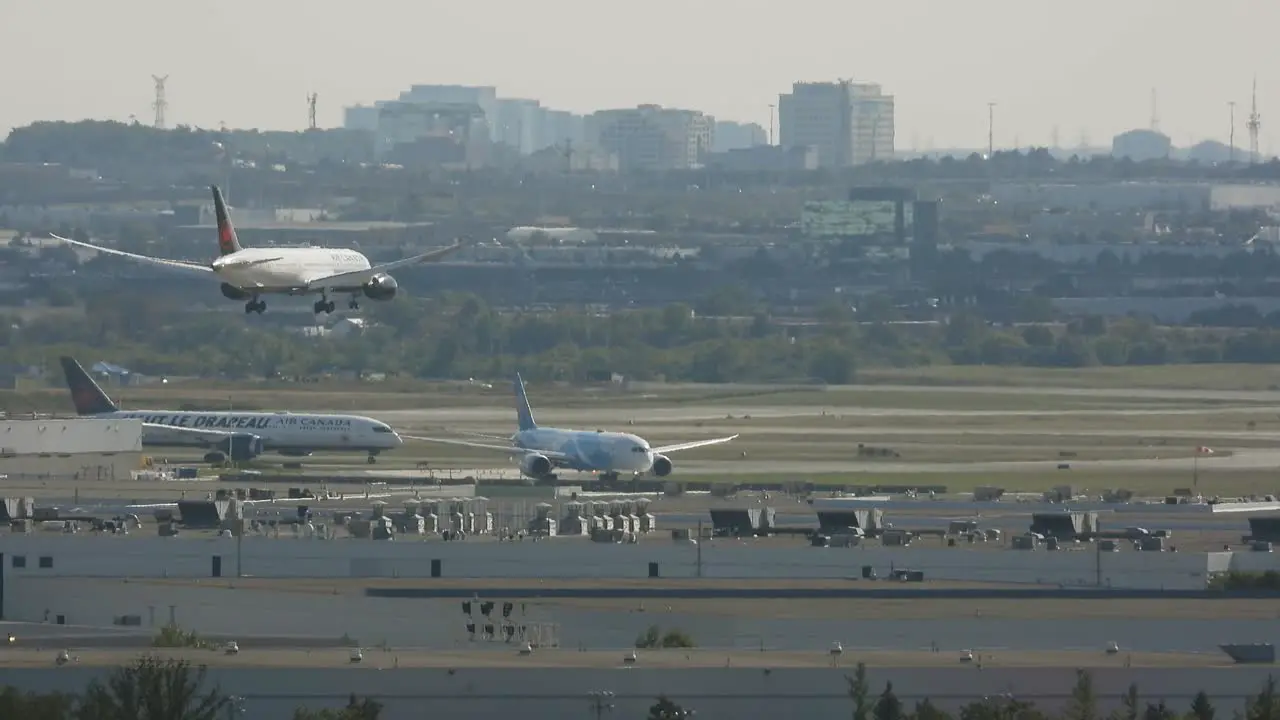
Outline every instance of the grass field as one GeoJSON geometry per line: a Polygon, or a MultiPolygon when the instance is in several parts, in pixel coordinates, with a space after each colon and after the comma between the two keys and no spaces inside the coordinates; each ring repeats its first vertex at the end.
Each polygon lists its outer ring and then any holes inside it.
{"type": "Polygon", "coordinates": [[[1103,367],[1072,369],[1058,369],[988,366],[934,366],[905,369],[867,369],[859,372],[859,381],[866,383],[896,383],[930,385],[985,385],[1011,387],[1060,387],[1077,388],[1234,390],[1245,391],[1280,390],[1280,369],[1272,365],[1205,364],[1189,365],[1103,367]]]}
{"type": "MultiPolygon", "coordinates": [[[[1200,445],[1212,447],[1215,453],[1196,462],[1197,487],[1208,494],[1237,495],[1273,493],[1280,485],[1266,454],[1280,449],[1280,378],[1280,371],[1267,366],[1194,366],[1065,370],[975,367],[934,367],[905,370],[866,370],[860,386],[672,385],[638,383],[630,388],[535,383],[528,388],[538,417],[543,425],[634,431],[657,445],[739,433],[735,442],[677,454],[675,479],[722,482],[850,484],[943,485],[958,493],[983,484],[1036,493],[1064,483],[1095,492],[1118,487],[1156,496],[1194,485],[1190,459],[1200,445]],[[859,445],[884,453],[859,452],[859,445]]],[[[176,380],[170,384],[112,390],[123,408],[187,408],[357,412],[382,418],[408,437],[456,436],[457,431],[507,435],[515,423],[508,384],[434,383],[225,385],[176,380]]],[[[315,470],[416,470],[424,460],[438,474],[495,467],[516,474],[501,452],[409,440],[401,450],[383,455],[372,469],[360,455],[316,455],[304,464],[315,470]]],[[[65,390],[0,392],[0,403],[71,408],[65,390]]],[[[264,468],[280,460],[266,455],[264,468]]]]}

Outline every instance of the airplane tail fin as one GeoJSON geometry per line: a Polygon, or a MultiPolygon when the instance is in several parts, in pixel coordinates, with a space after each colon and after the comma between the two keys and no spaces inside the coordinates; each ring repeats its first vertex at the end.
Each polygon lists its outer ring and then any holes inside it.
{"type": "Polygon", "coordinates": [[[519,373],[517,373],[514,384],[518,422],[518,430],[523,431],[535,429],[537,428],[527,396],[522,378],[519,373]]]}
{"type": "Polygon", "coordinates": [[[238,240],[236,232],[220,190],[217,186],[210,186],[213,196],[217,226],[219,251],[221,255],[228,255],[239,251],[243,249],[238,240]]]}
{"type": "Polygon", "coordinates": [[[64,356],[59,359],[70,391],[72,400],[78,415],[87,416],[115,412],[118,408],[100,387],[74,358],[64,356]]]}

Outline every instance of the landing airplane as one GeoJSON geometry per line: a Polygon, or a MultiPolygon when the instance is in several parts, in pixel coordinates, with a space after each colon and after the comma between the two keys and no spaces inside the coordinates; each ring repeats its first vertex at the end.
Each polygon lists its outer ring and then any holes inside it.
{"type": "Polygon", "coordinates": [[[221,281],[221,293],[231,300],[246,300],[245,313],[264,312],[267,304],[259,297],[266,294],[309,295],[319,293],[322,298],[313,305],[315,313],[332,313],[336,305],[328,298],[330,293],[351,294],[348,308],[357,309],[360,295],[376,301],[392,300],[399,286],[389,271],[442,258],[465,246],[463,242],[392,262],[374,265],[360,252],[348,249],[309,248],[244,248],[240,243],[219,189],[211,185],[217,223],[220,256],[208,264],[166,259],[132,253],[52,235],[57,240],[83,248],[175,269],[211,275],[221,281]]]}
{"type": "Polygon", "coordinates": [[[205,462],[218,463],[228,459],[247,460],[266,452],[274,452],[287,457],[306,457],[316,451],[359,451],[368,453],[368,463],[375,463],[379,452],[400,447],[404,441],[390,426],[371,418],[352,415],[255,412],[208,412],[161,410],[121,410],[74,358],[63,356],[60,360],[77,414],[83,417],[143,420],[143,446],[168,447],[197,447],[206,449],[205,462]]]}
{"type": "Polygon", "coordinates": [[[621,471],[637,476],[649,472],[658,477],[665,477],[673,471],[673,463],[666,455],[673,452],[729,442],[739,435],[656,447],[634,434],[598,431],[584,431],[539,427],[534,419],[521,376],[517,374],[514,384],[519,429],[510,439],[511,445],[484,444],[464,440],[405,436],[409,439],[466,446],[505,452],[519,458],[520,473],[537,481],[555,481],[555,469],[599,473],[602,480],[616,481],[621,471]]]}

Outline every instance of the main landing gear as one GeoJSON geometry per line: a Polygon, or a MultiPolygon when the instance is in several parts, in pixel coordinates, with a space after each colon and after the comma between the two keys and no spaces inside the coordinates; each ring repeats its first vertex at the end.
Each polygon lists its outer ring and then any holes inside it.
{"type": "Polygon", "coordinates": [[[335,308],[335,304],[331,301],[327,300],[327,298],[323,298],[312,305],[316,314],[324,313],[327,314],[334,312],[335,308]]]}
{"type": "Polygon", "coordinates": [[[250,301],[245,304],[245,313],[250,314],[255,312],[261,314],[266,310],[266,302],[259,300],[255,295],[250,301]]]}
{"type": "Polygon", "coordinates": [[[376,464],[377,459],[375,454],[372,453],[367,456],[367,464],[376,464]]]}
{"type": "Polygon", "coordinates": [[[357,296],[353,295],[350,300],[348,304],[348,308],[352,310],[359,310],[359,304],[357,298],[357,296]]]}

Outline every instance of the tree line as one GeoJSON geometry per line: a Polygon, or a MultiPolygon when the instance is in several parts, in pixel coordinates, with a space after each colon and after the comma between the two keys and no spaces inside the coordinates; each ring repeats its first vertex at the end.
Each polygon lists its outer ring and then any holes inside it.
{"type": "MultiPolygon", "coordinates": [[[[221,720],[239,715],[243,700],[208,682],[205,666],[194,666],[185,660],[163,658],[147,653],[130,664],[116,668],[103,680],[93,680],[82,693],[51,692],[47,693],[30,692],[8,685],[0,686],[0,719],[29,720],[221,720]]],[[[379,720],[384,705],[368,698],[359,699],[352,693],[345,708],[320,710],[298,707],[292,715],[293,720],[379,720]]]]}
{"type": "Polygon", "coordinates": [[[384,373],[420,378],[506,377],[518,370],[533,380],[600,381],[617,372],[633,379],[706,382],[820,382],[840,384],[856,381],[858,367],[881,366],[907,367],[936,364],[1062,367],[1204,363],[1280,363],[1280,328],[1169,328],[1138,318],[1110,320],[1095,316],[1060,323],[1033,303],[1023,317],[1047,316],[1028,324],[994,323],[974,309],[955,309],[943,322],[897,323],[902,313],[887,302],[864,302],[854,308],[833,299],[804,321],[795,322],[753,305],[743,288],[732,287],[709,293],[699,303],[605,313],[582,307],[542,311],[492,308],[474,295],[454,294],[365,304],[369,328],[343,336],[313,337],[237,312],[202,312],[150,295],[119,292],[87,300],[82,313],[60,313],[25,321],[18,317],[0,317],[0,364],[45,367],[54,386],[61,385],[56,356],[71,353],[89,364],[102,359],[146,375],[221,377],[232,380],[321,376],[331,372],[384,373]]]}
{"type": "MultiPolygon", "coordinates": [[[[129,665],[117,668],[103,681],[95,680],[80,694],[28,692],[11,686],[0,686],[0,717],[27,720],[220,720],[242,711],[242,699],[227,693],[219,686],[208,687],[205,666],[193,666],[186,661],[144,655],[129,665]]],[[[1136,684],[1131,684],[1120,698],[1120,708],[1104,715],[1089,670],[1078,670],[1065,708],[1057,715],[1038,708],[1034,700],[1018,697],[1016,693],[979,698],[961,706],[955,715],[944,711],[926,697],[910,707],[896,695],[891,681],[877,694],[868,682],[866,665],[860,662],[846,680],[854,720],[1215,720],[1219,714],[1210,697],[1203,691],[1196,693],[1188,708],[1171,708],[1163,699],[1144,697],[1136,684]]],[[[372,698],[358,698],[353,692],[345,707],[320,709],[296,708],[292,720],[379,720],[384,706],[372,698]]],[[[1243,712],[1235,711],[1231,717],[1240,720],[1280,720],[1275,678],[1270,675],[1259,692],[1246,700],[1243,712]]],[[[686,708],[663,694],[649,708],[646,720],[678,720],[694,716],[695,708],[686,708]]],[[[601,708],[608,704],[597,698],[601,708]]]]}
{"type": "MultiPolygon", "coordinates": [[[[1187,708],[1174,708],[1158,695],[1145,698],[1136,684],[1130,684],[1120,698],[1120,707],[1110,713],[1103,714],[1090,670],[1076,670],[1076,682],[1062,711],[1055,714],[1038,707],[1034,700],[1018,696],[1016,692],[978,699],[964,705],[954,714],[942,710],[927,697],[910,707],[895,694],[892,682],[887,682],[882,691],[875,695],[867,679],[866,665],[859,662],[853,675],[846,677],[848,695],[853,705],[852,720],[1215,720],[1220,714],[1205,691],[1197,692],[1187,708]]],[[[1276,680],[1270,675],[1257,695],[1247,698],[1243,712],[1235,711],[1231,717],[1235,720],[1280,720],[1280,701],[1276,696],[1276,680]]]]}

